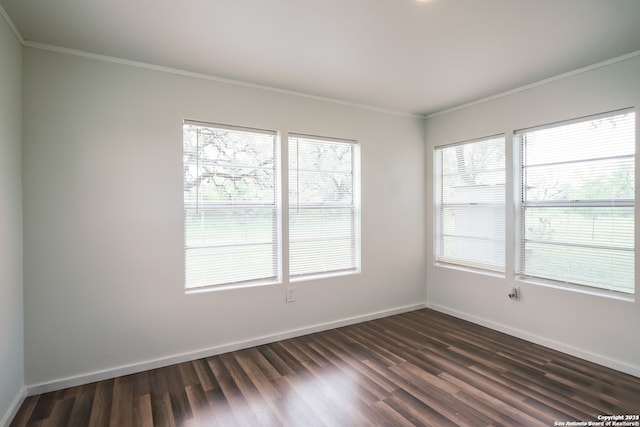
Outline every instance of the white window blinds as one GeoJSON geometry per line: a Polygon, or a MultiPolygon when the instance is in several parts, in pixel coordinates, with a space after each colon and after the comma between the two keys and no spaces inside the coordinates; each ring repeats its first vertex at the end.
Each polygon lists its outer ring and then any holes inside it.
{"type": "Polygon", "coordinates": [[[505,140],[503,135],[435,148],[435,228],[436,232],[435,255],[437,262],[501,272],[505,272],[505,140]]]}
{"type": "Polygon", "coordinates": [[[360,264],[360,241],[359,236],[360,220],[359,197],[359,159],[358,146],[355,142],[304,136],[291,134],[289,139],[289,274],[293,280],[311,275],[344,273],[358,271],[360,264]]]}
{"type": "Polygon", "coordinates": [[[185,287],[189,289],[217,285],[250,283],[276,280],[278,273],[278,210],[276,192],[276,132],[190,122],[185,122],[183,129],[185,268],[185,287]]]}
{"type": "Polygon", "coordinates": [[[631,109],[549,126],[524,130],[516,133],[521,145],[521,234],[519,271],[521,275],[630,293],[634,293],[634,218],[635,182],[635,114],[631,109]]]}

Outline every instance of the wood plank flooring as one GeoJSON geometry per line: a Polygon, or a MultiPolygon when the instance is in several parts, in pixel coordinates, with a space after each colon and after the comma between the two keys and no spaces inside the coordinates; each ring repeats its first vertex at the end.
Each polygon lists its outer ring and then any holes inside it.
{"type": "Polygon", "coordinates": [[[554,426],[554,422],[580,421],[585,423],[598,421],[598,415],[640,415],[640,379],[427,309],[416,311],[253,348],[26,398],[11,426],[334,426],[554,426]]]}

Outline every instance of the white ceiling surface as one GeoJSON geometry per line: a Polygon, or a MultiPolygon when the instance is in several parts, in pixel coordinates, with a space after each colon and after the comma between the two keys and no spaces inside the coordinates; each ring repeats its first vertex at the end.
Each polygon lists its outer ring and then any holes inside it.
{"type": "Polygon", "coordinates": [[[318,96],[391,111],[423,115],[443,110],[640,50],[640,0],[232,0],[0,0],[2,6],[27,43],[40,43],[318,96]]]}

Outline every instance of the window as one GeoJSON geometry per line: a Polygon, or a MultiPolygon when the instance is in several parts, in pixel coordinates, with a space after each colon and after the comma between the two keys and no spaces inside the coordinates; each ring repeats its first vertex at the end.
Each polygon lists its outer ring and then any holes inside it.
{"type": "Polygon", "coordinates": [[[519,273],[523,276],[545,279],[629,293],[634,293],[634,233],[635,165],[635,112],[626,110],[543,127],[515,132],[521,151],[521,192],[519,273]]]}
{"type": "Polygon", "coordinates": [[[277,174],[277,149],[275,132],[200,123],[186,121],[183,127],[185,266],[185,285],[187,289],[226,284],[244,284],[277,280],[279,264],[277,174]]]}
{"type": "Polygon", "coordinates": [[[289,215],[282,213],[280,203],[278,141],[276,132],[191,121],[185,121],[183,127],[185,267],[185,289],[190,290],[208,287],[223,287],[275,282],[281,280],[282,267],[280,238],[282,221],[288,221],[289,278],[293,280],[328,275],[358,272],[360,264],[359,145],[351,141],[290,134],[288,163],[289,179],[289,215]]]}
{"type": "Polygon", "coordinates": [[[501,272],[505,272],[505,140],[503,135],[435,148],[435,194],[436,262],[457,265],[501,272]]]}
{"type": "Polygon", "coordinates": [[[358,146],[355,142],[290,134],[289,140],[289,274],[292,279],[321,274],[354,272],[359,270],[360,262],[360,244],[359,233],[360,221],[359,198],[359,165],[358,146]]]}

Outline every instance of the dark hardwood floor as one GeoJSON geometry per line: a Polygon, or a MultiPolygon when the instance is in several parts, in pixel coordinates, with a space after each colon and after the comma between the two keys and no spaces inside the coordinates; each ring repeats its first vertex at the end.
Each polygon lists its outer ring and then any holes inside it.
{"type": "Polygon", "coordinates": [[[640,379],[427,309],[417,311],[244,350],[26,398],[11,426],[216,426],[489,426],[554,426],[554,422],[580,421],[597,422],[599,415],[640,415],[640,379]]]}

